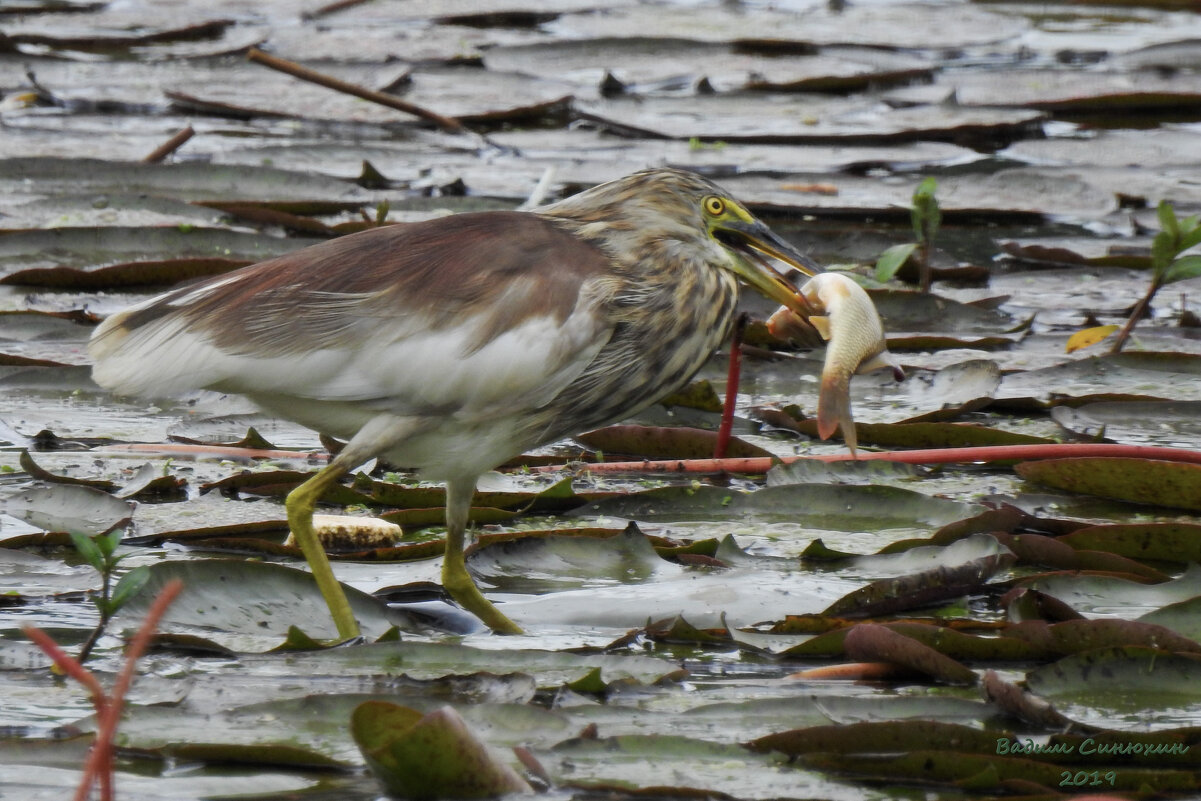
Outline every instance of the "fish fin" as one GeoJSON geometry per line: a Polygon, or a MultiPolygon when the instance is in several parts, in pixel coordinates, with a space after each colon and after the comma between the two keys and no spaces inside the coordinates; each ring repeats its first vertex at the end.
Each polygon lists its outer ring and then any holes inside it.
{"type": "Polygon", "coordinates": [[[857,437],[851,413],[849,390],[849,377],[837,372],[823,376],[819,396],[817,420],[819,437],[824,440],[829,438],[837,429],[841,427],[843,438],[853,455],[857,446],[857,437]]]}
{"type": "Polygon", "coordinates": [[[831,337],[830,317],[821,315],[809,316],[808,321],[813,328],[817,330],[824,341],[829,341],[831,337]]]}
{"type": "Polygon", "coordinates": [[[865,374],[882,369],[887,369],[891,370],[896,381],[902,381],[906,377],[903,370],[893,355],[885,350],[864,360],[856,369],[856,374],[865,374]]]}

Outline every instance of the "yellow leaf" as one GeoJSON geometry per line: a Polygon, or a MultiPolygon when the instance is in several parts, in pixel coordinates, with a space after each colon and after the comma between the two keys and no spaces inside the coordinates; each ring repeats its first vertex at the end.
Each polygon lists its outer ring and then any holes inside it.
{"type": "Polygon", "coordinates": [[[1097,344],[1119,329],[1120,325],[1112,324],[1084,329],[1075,333],[1069,337],[1066,346],[1066,352],[1070,353],[1097,344]]]}

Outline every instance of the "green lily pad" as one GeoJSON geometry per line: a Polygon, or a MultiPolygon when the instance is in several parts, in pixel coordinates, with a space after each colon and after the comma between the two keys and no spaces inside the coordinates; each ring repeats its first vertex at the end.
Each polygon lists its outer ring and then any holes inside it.
{"type": "Polygon", "coordinates": [[[351,718],[351,730],[370,768],[390,794],[416,799],[460,798],[464,799],[489,798],[512,792],[525,793],[533,790],[507,763],[500,761],[470,729],[452,707],[445,707],[425,715],[409,708],[380,701],[369,701],[356,708],[351,718]]]}
{"type": "Polygon", "coordinates": [[[1181,654],[1144,646],[1125,646],[1099,649],[1071,655],[1029,672],[1025,680],[1030,690],[1044,697],[1099,707],[1127,710],[1150,703],[1162,703],[1168,697],[1196,699],[1201,693],[1201,654],[1181,654]]]}
{"type": "Polygon", "coordinates": [[[1015,466],[1015,471],[1024,479],[1061,489],[1129,502],[1194,510],[1201,510],[1201,465],[1147,459],[1078,457],[1027,462],[1015,466]]]}
{"type": "Polygon", "coordinates": [[[1060,540],[1076,548],[1110,552],[1130,558],[1182,562],[1201,562],[1201,525],[1183,522],[1161,523],[1135,523],[1088,526],[1062,536],[1060,540]]]}

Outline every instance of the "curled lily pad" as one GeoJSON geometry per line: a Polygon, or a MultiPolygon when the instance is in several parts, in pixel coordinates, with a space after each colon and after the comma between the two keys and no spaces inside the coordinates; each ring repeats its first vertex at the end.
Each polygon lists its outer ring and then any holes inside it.
{"type": "Polygon", "coordinates": [[[986,544],[992,537],[977,535],[944,549],[945,563],[914,573],[871,583],[840,599],[823,612],[828,615],[866,616],[922,606],[978,591],[980,587],[992,574],[1013,562],[1014,557],[1008,550],[996,545],[990,548],[986,544]]]}
{"type": "Polygon", "coordinates": [[[981,688],[987,700],[996,705],[1005,713],[1010,716],[1042,728],[1064,729],[1074,724],[1061,714],[1047,701],[1027,692],[1017,685],[1000,678],[994,670],[987,670],[981,679],[981,688]]]}
{"type": "Polygon", "coordinates": [[[531,792],[530,786],[507,764],[497,758],[483,741],[473,734],[466,723],[452,707],[444,707],[425,715],[412,709],[380,701],[369,701],[356,708],[351,718],[352,734],[373,772],[391,794],[407,798],[429,800],[446,798],[461,799],[489,798],[506,794],[531,792]]]}
{"type": "Polygon", "coordinates": [[[965,666],[931,648],[896,631],[876,624],[861,624],[849,630],[844,641],[844,649],[850,658],[865,661],[883,661],[901,665],[945,683],[971,686],[977,682],[977,675],[965,666]]]}

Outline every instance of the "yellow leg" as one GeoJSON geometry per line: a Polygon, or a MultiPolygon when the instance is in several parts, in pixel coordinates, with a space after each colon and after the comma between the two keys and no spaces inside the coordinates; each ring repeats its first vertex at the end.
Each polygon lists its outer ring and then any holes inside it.
{"type": "Polygon", "coordinates": [[[447,505],[446,510],[447,536],[442,575],[443,585],[452,598],[467,611],[475,615],[495,632],[505,634],[522,634],[523,630],[497,609],[480,591],[466,569],[464,551],[466,527],[475,481],[452,480],[447,483],[447,505]]]}
{"type": "Polygon", "coordinates": [[[294,536],[311,568],[315,580],[330,610],[340,638],[347,639],[359,637],[360,630],[345,593],[335,577],[326,553],[317,536],[312,520],[315,504],[325,490],[348,471],[336,460],[288,494],[285,504],[289,525],[294,536]]]}

